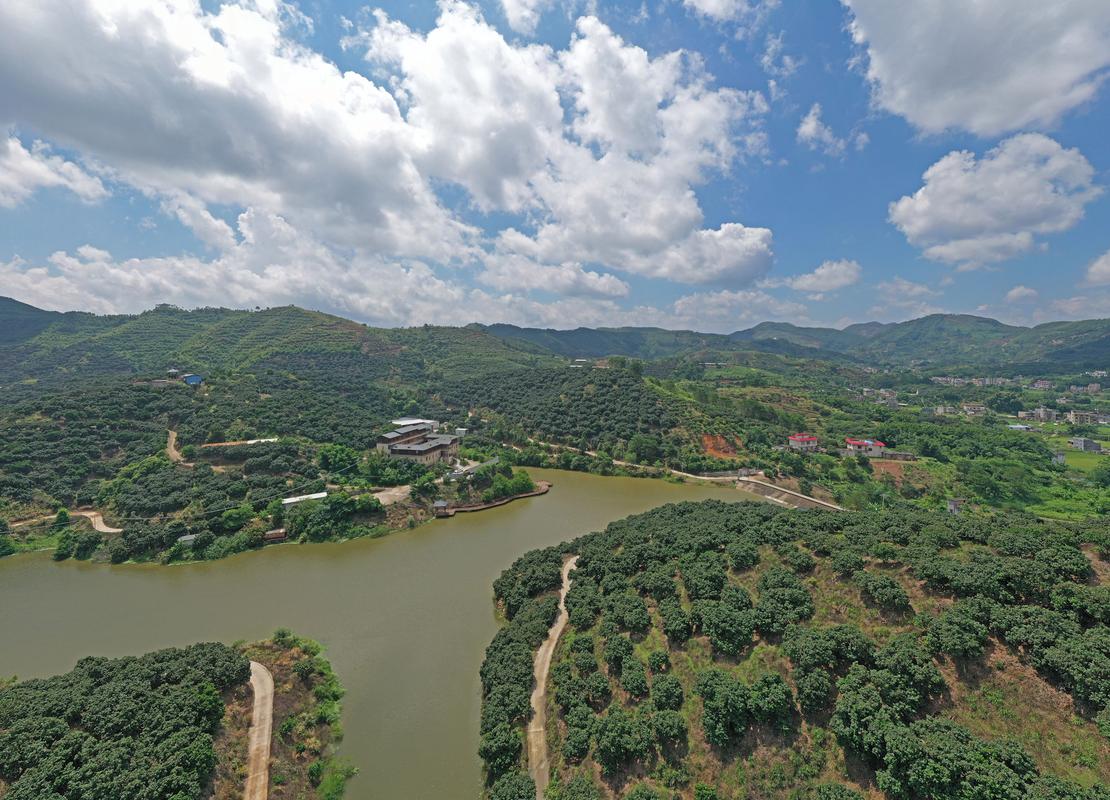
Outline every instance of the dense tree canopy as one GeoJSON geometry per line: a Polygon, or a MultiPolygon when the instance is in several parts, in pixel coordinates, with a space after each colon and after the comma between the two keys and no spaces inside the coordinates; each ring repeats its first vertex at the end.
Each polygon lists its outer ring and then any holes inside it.
{"type": "MultiPolygon", "coordinates": [[[[993,639],[1072,696],[1088,727],[1110,714],[1110,633],[1106,587],[1093,583],[1090,558],[1079,548],[1088,543],[1106,551],[1110,526],[1049,523],[1025,517],[952,516],[903,508],[882,512],[799,512],[762,505],[708,501],[665,506],[565,544],[523,556],[498,579],[495,592],[511,620],[491,645],[483,671],[483,751],[492,780],[520,764],[520,738],[510,738],[526,721],[531,655],[553,613],[561,557],[572,552],[579,556],[567,602],[571,621],[550,673],[558,714],[559,763],[555,797],[588,780],[575,765],[596,763],[610,786],[623,796],[691,785],[696,762],[688,761],[694,730],[724,763],[766,737],[826,736],[870,769],[879,788],[890,798],[1066,798],[1105,800],[1107,793],[1048,774],[1018,744],[982,739],[957,723],[932,713],[952,695],[940,667],[951,660],[962,670],[983,656],[993,639]],[[818,586],[829,592],[830,580],[846,598],[855,596],[867,625],[820,623],[818,586]],[[647,782],[625,785],[626,775],[651,775],[647,782]],[[914,609],[923,586],[931,600],[914,609]]],[[[841,799],[859,796],[842,784],[819,783],[801,767],[783,787],[806,791],[790,796],[841,799]]]]}
{"type": "Polygon", "coordinates": [[[225,709],[219,692],[248,680],[250,669],[246,657],[221,644],[202,644],[123,659],[85,658],[71,672],[53,678],[24,681],[0,690],[0,777],[10,785],[5,797],[14,800],[114,800],[127,797],[137,800],[199,800],[215,764],[212,737],[225,709]]]}

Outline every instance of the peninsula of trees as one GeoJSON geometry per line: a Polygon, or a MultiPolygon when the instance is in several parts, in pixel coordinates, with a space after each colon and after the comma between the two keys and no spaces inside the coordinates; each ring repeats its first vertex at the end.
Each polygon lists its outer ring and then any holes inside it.
{"type": "Polygon", "coordinates": [[[137,657],[118,658],[86,657],[65,675],[0,684],[0,798],[7,800],[235,800],[242,797],[246,776],[247,733],[251,717],[250,659],[267,666],[275,680],[275,720],[270,771],[272,799],[338,800],[353,769],[335,758],[334,747],[338,740],[341,688],[318,644],[280,629],[270,641],[233,646],[211,643],[162,650],[137,657]]]}

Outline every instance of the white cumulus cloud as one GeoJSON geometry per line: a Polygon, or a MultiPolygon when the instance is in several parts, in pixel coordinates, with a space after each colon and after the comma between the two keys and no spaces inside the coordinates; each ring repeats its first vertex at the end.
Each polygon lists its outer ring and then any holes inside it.
{"type": "Polygon", "coordinates": [[[1031,301],[1036,299],[1039,295],[1035,289],[1022,285],[1016,285],[1007,292],[1004,299],[1008,303],[1018,303],[1031,301]]]}
{"type": "Polygon", "coordinates": [[[911,196],[905,196],[890,205],[889,217],[912,245],[922,248],[926,257],[968,269],[1013,258],[1033,248],[1038,236],[1068,230],[1083,217],[1085,205],[1097,197],[1103,190],[1094,184],[1094,169],[1078,149],[1066,149],[1048,136],[1033,133],[1012,136],[980,158],[967,151],[953,151],[932,165],[923,175],[924,185],[911,196]]]}
{"type": "Polygon", "coordinates": [[[1090,285],[1110,285],[1110,250],[1091,262],[1086,271],[1086,283],[1090,285]]]}
{"type": "Polygon", "coordinates": [[[1110,3],[1097,0],[841,0],[851,11],[851,32],[856,43],[867,50],[867,74],[878,106],[903,117],[923,131],[935,133],[955,127],[983,136],[992,136],[1033,126],[1048,126],[1096,95],[1110,65],[1110,3]]]}
{"type": "Polygon", "coordinates": [[[777,299],[759,290],[722,290],[714,292],[699,292],[684,296],[675,301],[673,308],[675,316],[702,330],[735,331],[747,323],[770,320],[782,320],[803,324],[808,321],[807,310],[803,304],[777,299]]]}
{"type": "Polygon", "coordinates": [[[790,77],[797,71],[801,62],[797,57],[785,52],[784,38],[785,34],[781,31],[777,34],[768,34],[765,39],[764,50],[760,58],[760,65],[767,74],[777,79],[785,79],[790,77]]]}
{"type": "Polygon", "coordinates": [[[40,141],[33,142],[30,149],[26,148],[17,137],[0,138],[0,207],[12,208],[20,204],[39,189],[61,187],[71,192],[85,202],[95,202],[107,198],[108,192],[101,180],[85,171],[81,166],[58,155],[52,155],[49,146],[40,141]]]}
{"type": "Polygon", "coordinates": [[[837,137],[830,127],[822,120],[822,108],[820,103],[814,103],[807,114],[801,121],[796,131],[797,142],[804,144],[812,150],[819,150],[830,156],[839,156],[843,154],[846,148],[847,144],[843,138],[837,137]]]}
{"type": "Polygon", "coordinates": [[[869,309],[868,313],[873,319],[888,320],[914,318],[942,312],[943,309],[934,304],[934,299],[940,297],[942,292],[922,283],[908,280],[900,276],[895,276],[876,285],[880,301],[869,309]]]}
{"type": "Polygon", "coordinates": [[[767,287],[784,286],[810,294],[814,299],[819,299],[823,294],[852,286],[859,282],[863,273],[862,267],[855,260],[829,260],[824,262],[811,272],[775,280],[765,280],[759,285],[767,287]]]}
{"type": "MultiPolygon", "coordinates": [[[[4,273],[30,302],[131,310],[153,302],[208,303],[308,302],[378,323],[453,318],[451,304],[516,320],[525,311],[545,320],[563,302],[528,298],[534,292],[572,297],[580,319],[622,318],[614,299],[629,296],[625,273],[694,284],[745,287],[766,274],[774,257],[771,230],[729,219],[706,225],[697,187],[767,153],[766,100],[760,92],[718,86],[698,55],[683,51],[649,54],[590,15],[577,20],[570,41],[561,47],[508,41],[471,3],[442,0],[434,26],[419,32],[379,11],[366,16],[367,27],[346,23],[345,49],[366,55],[367,73],[342,69],[306,44],[311,21],[289,4],[256,0],[207,4],[184,0],[14,0],[1,4],[0,131],[18,125],[77,154],[74,162],[49,153],[46,145],[1,144],[0,203],[17,202],[36,186],[63,186],[89,201],[107,194],[97,174],[134,189],[188,228],[215,254],[210,258],[116,259],[108,254],[62,253],[44,265],[9,260],[4,273]],[[378,302],[393,273],[399,286],[420,285],[436,290],[435,302],[408,291],[403,312],[378,302]],[[483,231],[464,220],[471,209],[492,220],[483,231]],[[77,165],[97,164],[96,176],[77,165]],[[212,286],[228,287],[223,300],[212,286]]],[[[517,0],[504,6],[518,31],[528,32],[549,1],[517,0]]],[[[671,311],[640,308],[645,319],[671,319],[671,311]]]]}
{"type": "Polygon", "coordinates": [[[533,34],[543,14],[554,4],[554,0],[501,0],[501,5],[507,21],[512,29],[519,33],[529,35],[533,34]]]}

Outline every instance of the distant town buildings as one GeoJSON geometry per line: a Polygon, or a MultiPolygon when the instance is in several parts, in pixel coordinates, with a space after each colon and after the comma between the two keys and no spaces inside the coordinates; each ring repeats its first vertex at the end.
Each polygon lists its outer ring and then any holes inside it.
{"type": "Polygon", "coordinates": [[[986,414],[987,408],[985,405],[977,403],[966,403],[961,406],[963,413],[969,416],[981,416],[986,414]]]}
{"type": "Polygon", "coordinates": [[[1056,410],[1043,407],[1040,407],[1031,411],[1019,411],[1017,415],[1019,419],[1032,419],[1039,422],[1053,422],[1057,421],[1059,415],[1056,410]]]}
{"type": "Polygon", "coordinates": [[[804,453],[815,452],[818,448],[818,438],[813,435],[805,433],[797,433],[788,437],[788,445],[791,450],[804,453]]]}
{"type": "Polygon", "coordinates": [[[1031,384],[1031,388],[1041,390],[1048,390],[1052,388],[1053,384],[1051,381],[1043,379],[1037,379],[1031,384]]]}
{"type": "Polygon", "coordinates": [[[1014,379],[1002,377],[982,377],[964,378],[952,376],[935,376],[930,379],[934,384],[942,385],[955,386],[971,385],[983,387],[988,386],[1002,386],[1014,384],[1014,379]]]}
{"type": "Polygon", "coordinates": [[[1085,425],[1096,424],[1099,419],[1099,414],[1092,412],[1071,410],[1067,413],[1066,417],[1068,422],[1075,425],[1085,425]]]}

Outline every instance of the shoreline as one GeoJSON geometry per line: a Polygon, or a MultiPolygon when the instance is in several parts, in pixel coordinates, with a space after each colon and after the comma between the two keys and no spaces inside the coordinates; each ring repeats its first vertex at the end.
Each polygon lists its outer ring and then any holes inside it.
{"type": "Polygon", "coordinates": [[[457,513],[467,513],[483,511],[508,504],[516,500],[540,496],[548,493],[553,484],[547,481],[539,481],[535,490],[529,492],[498,499],[487,503],[450,507],[444,514],[434,516],[433,519],[451,518],[457,513]]]}
{"type": "MultiPolygon", "coordinates": [[[[79,564],[88,564],[113,567],[117,566],[172,567],[202,564],[282,546],[298,544],[338,544],[367,538],[378,539],[423,526],[437,519],[450,519],[457,513],[473,513],[507,505],[513,501],[547,494],[554,483],[548,480],[537,480],[537,489],[528,493],[499,499],[490,503],[464,506],[449,509],[450,513],[438,517],[431,513],[412,528],[406,526],[394,527],[365,536],[343,538],[309,543],[288,540],[272,543],[230,554],[219,559],[182,559],[164,563],[158,560],[130,560],[114,564],[106,560],[69,558],[59,562],[72,561],[79,564]]],[[[658,474],[650,475],[599,475],[595,473],[540,467],[522,467],[526,470],[537,469],[564,473],[590,475],[599,478],[620,478],[657,480],[673,484],[712,486],[719,487],[722,491],[737,490],[748,497],[735,498],[736,502],[773,502],[755,492],[748,491],[741,485],[730,485],[717,481],[706,481],[693,476],[686,478],[658,474]]],[[[21,549],[6,558],[54,552],[53,548],[48,545],[31,549],[21,549]]]]}

